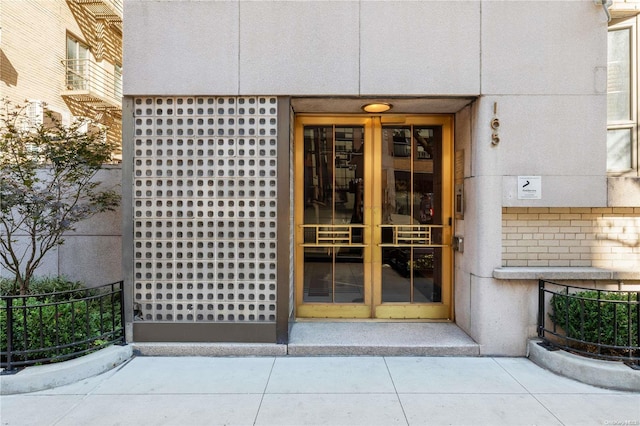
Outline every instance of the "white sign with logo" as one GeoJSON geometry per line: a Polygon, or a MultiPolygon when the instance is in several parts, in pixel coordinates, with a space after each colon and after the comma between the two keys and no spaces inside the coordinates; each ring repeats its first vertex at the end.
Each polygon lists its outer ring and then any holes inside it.
{"type": "Polygon", "coordinates": [[[541,176],[518,176],[518,199],[541,199],[542,192],[541,187],[541,176]]]}

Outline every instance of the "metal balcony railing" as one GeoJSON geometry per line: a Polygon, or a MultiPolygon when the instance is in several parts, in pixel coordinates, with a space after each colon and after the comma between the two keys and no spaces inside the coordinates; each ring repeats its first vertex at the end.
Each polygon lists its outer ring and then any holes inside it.
{"type": "Polygon", "coordinates": [[[65,68],[65,89],[61,96],[70,97],[82,103],[88,103],[99,109],[121,109],[122,87],[122,76],[109,72],[102,67],[88,59],[68,59],[62,61],[65,68]]]}
{"type": "Polygon", "coordinates": [[[93,15],[98,19],[117,20],[122,20],[123,12],[123,0],[74,0],[75,3],[83,6],[93,15]]]}

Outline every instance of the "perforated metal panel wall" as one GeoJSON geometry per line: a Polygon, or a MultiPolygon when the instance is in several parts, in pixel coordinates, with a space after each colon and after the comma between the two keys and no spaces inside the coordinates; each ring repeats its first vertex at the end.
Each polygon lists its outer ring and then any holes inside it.
{"type": "Polygon", "coordinates": [[[133,173],[134,237],[134,299],[141,311],[139,320],[170,322],[275,322],[276,314],[277,99],[273,97],[142,97],[134,99],[134,168],[133,173]]]}

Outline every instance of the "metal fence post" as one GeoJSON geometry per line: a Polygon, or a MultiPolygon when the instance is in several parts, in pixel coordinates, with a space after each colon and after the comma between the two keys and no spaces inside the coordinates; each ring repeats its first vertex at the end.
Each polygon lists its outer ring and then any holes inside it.
{"type": "Polygon", "coordinates": [[[544,281],[539,279],[538,302],[538,337],[543,338],[544,336],[544,316],[545,312],[544,299],[544,281]]]}
{"type": "MultiPolygon", "coordinates": [[[[636,344],[639,349],[640,347],[640,291],[636,293],[636,304],[637,316],[636,321],[637,319],[636,330],[637,334],[636,339],[637,337],[636,344]]],[[[635,364],[640,370],[640,359],[637,359],[635,364]]],[[[629,309],[631,309],[631,306],[629,306],[629,309]]],[[[637,354],[640,356],[640,353],[637,354]]],[[[631,329],[631,324],[630,327],[631,329]]],[[[631,350],[630,353],[631,355],[631,350]]]]}
{"type": "Polygon", "coordinates": [[[12,363],[13,344],[13,298],[9,297],[5,299],[7,304],[6,306],[7,310],[7,314],[6,323],[7,328],[6,332],[7,336],[7,363],[6,374],[10,374],[15,372],[15,369],[12,363]]]}
{"type": "Polygon", "coordinates": [[[122,337],[121,335],[121,345],[126,345],[125,318],[125,311],[124,302],[125,304],[124,295],[124,281],[120,281],[118,284],[119,288],[120,313],[120,323],[122,337]]]}

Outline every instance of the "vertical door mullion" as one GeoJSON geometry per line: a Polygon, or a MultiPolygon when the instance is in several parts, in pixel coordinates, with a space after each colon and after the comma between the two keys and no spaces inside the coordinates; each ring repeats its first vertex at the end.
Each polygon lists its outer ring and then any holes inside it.
{"type": "MultiPolygon", "coordinates": [[[[410,135],[410,209],[410,217],[415,218],[414,206],[415,206],[414,200],[415,196],[414,178],[415,174],[414,164],[416,147],[414,146],[416,141],[414,141],[414,126],[410,125],[409,129],[410,135]]],[[[409,303],[414,303],[414,269],[413,265],[414,249],[411,245],[409,248],[409,288],[410,292],[409,303]]]]}
{"type": "Polygon", "coordinates": [[[369,141],[366,156],[369,160],[368,166],[365,170],[368,181],[369,209],[370,213],[367,217],[365,232],[367,247],[369,263],[365,265],[365,272],[370,273],[370,300],[372,317],[375,317],[375,308],[382,303],[382,265],[381,230],[380,225],[382,221],[382,195],[381,191],[382,179],[381,169],[382,165],[382,128],[380,116],[371,118],[369,126],[369,141]]]}
{"type": "MultiPolygon", "coordinates": [[[[332,176],[331,201],[331,212],[332,216],[331,221],[332,226],[336,224],[335,197],[335,187],[336,169],[335,165],[336,157],[335,149],[336,143],[336,127],[334,123],[331,127],[331,142],[332,140],[331,149],[331,163],[327,160],[327,165],[331,164],[332,170],[331,171],[332,176]]],[[[336,252],[340,248],[336,247],[328,249],[331,253],[332,271],[332,303],[336,303],[336,252]]]]}

